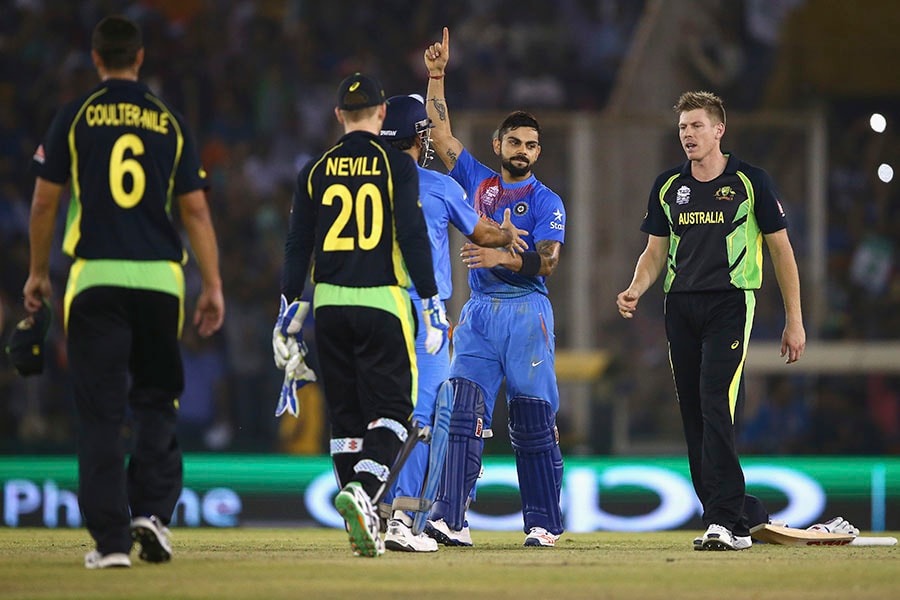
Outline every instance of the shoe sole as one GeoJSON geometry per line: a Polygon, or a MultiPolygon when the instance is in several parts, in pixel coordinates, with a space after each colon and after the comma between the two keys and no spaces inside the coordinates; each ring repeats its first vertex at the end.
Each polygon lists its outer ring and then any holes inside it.
{"type": "Polygon", "coordinates": [[[369,533],[364,517],[350,493],[339,493],[334,501],[335,507],[344,519],[347,525],[350,545],[358,556],[374,558],[378,556],[376,542],[369,533]]]}
{"type": "Polygon", "coordinates": [[[542,543],[538,540],[532,539],[526,539],[524,545],[524,546],[529,547],[555,547],[555,543],[553,544],[546,544],[542,543]]]}
{"type": "Polygon", "coordinates": [[[397,551],[412,552],[416,552],[416,550],[410,546],[404,544],[395,540],[385,539],[385,548],[388,550],[397,551]]]}
{"type": "Polygon", "coordinates": [[[418,552],[422,553],[429,552],[433,552],[437,551],[437,548],[429,549],[418,549],[411,545],[392,539],[385,539],[385,548],[389,550],[408,552],[418,552]]]}
{"type": "Polygon", "coordinates": [[[696,551],[702,551],[704,550],[703,546],[703,542],[702,538],[695,538],[693,541],[693,550],[696,551]]]}
{"type": "Polygon", "coordinates": [[[436,528],[429,524],[426,524],[424,532],[430,537],[442,545],[454,547],[472,547],[473,544],[460,541],[452,538],[436,528]]]}
{"type": "Polygon", "coordinates": [[[141,526],[137,526],[132,529],[132,538],[141,546],[141,550],[139,554],[140,559],[152,563],[163,563],[171,560],[171,552],[166,549],[161,543],[156,532],[146,527],[141,526]]]}
{"type": "Polygon", "coordinates": [[[736,549],[732,546],[727,544],[719,540],[709,539],[704,541],[701,548],[702,550],[713,551],[732,551],[736,549]]]}

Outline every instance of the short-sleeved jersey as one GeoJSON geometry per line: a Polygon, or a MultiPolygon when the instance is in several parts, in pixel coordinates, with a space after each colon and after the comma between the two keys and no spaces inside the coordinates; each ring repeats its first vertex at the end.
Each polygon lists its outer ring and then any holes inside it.
{"type": "Polygon", "coordinates": [[[711,182],[700,182],[692,176],[690,162],[661,174],[655,181],[649,198],[647,212],[640,229],[649,235],[670,237],[664,292],[693,292],[759,289],[762,282],[762,235],[776,232],[787,227],[787,219],[771,177],[763,170],[729,155],[725,171],[711,182]]]}
{"type": "MultiPolygon", "coordinates": [[[[536,241],[553,240],[563,243],[565,237],[566,215],[561,198],[532,175],[522,182],[512,183],[503,182],[501,175],[476,160],[467,150],[463,149],[456,164],[449,174],[465,189],[475,209],[482,216],[502,223],[504,210],[510,207],[512,211],[511,221],[515,227],[529,231],[528,235],[523,237],[530,250],[534,250],[536,241]]],[[[503,267],[494,267],[490,269],[470,269],[469,274],[469,284],[472,291],[496,297],[516,297],[535,292],[547,294],[544,276],[524,276],[503,267]]]]}
{"type": "Polygon", "coordinates": [[[207,187],[206,174],[201,167],[195,144],[182,118],[141,82],[126,80],[107,80],[86,95],[64,106],[55,117],[33,160],[36,175],[53,183],[64,184],[71,179],[71,198],[62,250],[75,258],[144,261],[166,260],[182,262],[185,258],[180,238],[171,218],[173,197],[207,187]]]}
{"type": "Polygon", "coordinates": [[[315,259],[312,275],[313,282],[356,288],[391,286],[409,287],[411,282],[423,297],[432,297],[436,292],[428,234],[419,199],[419,183],[416,165],[409,156],[385,144],[375,135],[362,131],[355,131],[345,135],[330,149],[307,163],[298,174],[285,250],[284,276],[282,290],[289,299],[301,297],[313,252],[315,259]]]}
{"type": "MultiPolygon", "coordinates": [[[[435,278],[440,298],[446,300],[452,296],[452,272],[449,254],[449,244],[448,225],[451,224],[467,237],[472,234],[480,218],[468,201],[466,193],[456,181],[444,174],[418,167],[421,203],[427,225],[430,241],[435,278]]],[[[414,299],[417,295],[414,290],[410,290],[410,294],[414,299]]]]}

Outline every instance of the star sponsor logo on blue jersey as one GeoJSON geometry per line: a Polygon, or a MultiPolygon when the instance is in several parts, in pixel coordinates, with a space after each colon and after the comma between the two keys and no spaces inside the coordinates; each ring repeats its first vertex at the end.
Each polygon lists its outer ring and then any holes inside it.
{"type": "Polygon", "coordinates": [[[558,208],[552,213],[554,218],[549,224],[551,229],[563,231],[565,230],[565,224],[561,221],[563,221],[563,214],[558,208]]]}

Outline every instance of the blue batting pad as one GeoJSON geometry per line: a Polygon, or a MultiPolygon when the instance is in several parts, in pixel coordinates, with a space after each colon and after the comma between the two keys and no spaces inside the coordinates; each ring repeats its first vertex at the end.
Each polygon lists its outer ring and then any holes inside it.
{"type": "Polygon", "coordinates": [[[424,530],[425,524],[430,512],[430,506],[437,493],[443,471],[449,443],[450,427],[453,405],[453,386],[449,381],[445,381],[441,385],[436,396],[434,418],[428,463],[428,475],[422,494],[422,500],[426,500],[429,506],[429,510],[417,512],[414,517],[412,531],[414,535],[418,535],[424,530]]]}
{"type": "Polygon", "coordinates": [[[563,472],[563,464],[555,421],[555,412],[548,402],[538,398],[523,396],[515,396],[509,402],[509,427],[511,443],[515,452],[521,499],[523,507],[524,530],[527,534],[532,527],[542,527],[557,536],[563,532],[562,518],[560,506],[560,495],[563,472]]]}
{"type": "Polygon", "coordinates": [[[451,529],[458,531],[464,527],[466,504],[481,469],[481,460],[484,441],[482,437],[484,422],[485,402],[480,387],[471,381],[460,378],[454,378],[450,380],[453,390],[453,399],[449,430],[449,436],[446,460],[431,515],[432,519],[443,519],[451,529]]]}

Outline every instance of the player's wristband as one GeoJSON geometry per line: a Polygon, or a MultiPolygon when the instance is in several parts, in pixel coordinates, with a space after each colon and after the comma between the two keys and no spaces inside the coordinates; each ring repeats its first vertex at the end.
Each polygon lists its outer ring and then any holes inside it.
{"type": "Polygon", "coordinates": [[[432,79],[439,80],[444,78],[444,74],[437,75],[433,75],[429,74],[429,79],[432,79]]]}
{"type": "Polygon", "coordinates": [[[527,276],[537,276],[540,270],[542,262],[541,259],[541,255],[535,251],[527,251],[521,254],[522,261],[522,265],[518,272],[520,275],[527,276]]]}

